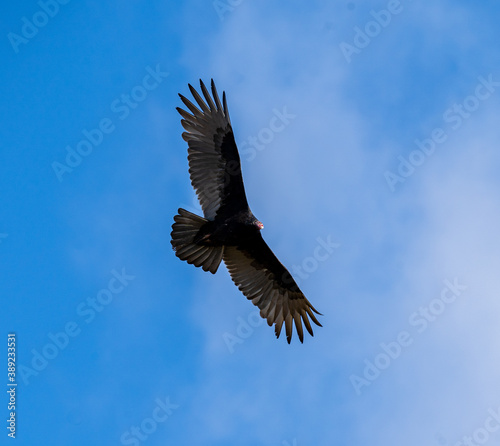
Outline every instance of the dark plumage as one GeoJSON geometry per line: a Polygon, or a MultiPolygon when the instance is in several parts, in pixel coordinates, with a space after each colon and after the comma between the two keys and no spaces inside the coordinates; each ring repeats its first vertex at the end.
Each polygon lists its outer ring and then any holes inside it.
{"type": "Polygon", "coordinates": [[[269,326],[275,323],[275,333],[278,338],[284,322],[288,344],[291,340],[293,323],[300,339],[303,343],[303,322],[309,334],[313,335],[309,317],[316,325],[321,326],[313,313],[319,314],[303,294],[290,274],[273,253],[262,238],[260,230],[264,227],[251,212],[247,202],[241,173],[240,160],[229,117],[225,94],[223,93],[221,105],[213,80],[211,84],[212,97],[201,80],[200,85],[204,100],[190,84],[189,88],[198,107],[183,96],[179,96],[190,112],[176,108],[183,118],[181,122],[185,130],[181,137],[188,143],[189,171],[192,185],[198,195],[205,219],[180,208],[174,219],[171,243],[177,257],[214,274],[223,259],[232,279],[245,296],[260,309],[260,315],[267,320],[269,326]]]}

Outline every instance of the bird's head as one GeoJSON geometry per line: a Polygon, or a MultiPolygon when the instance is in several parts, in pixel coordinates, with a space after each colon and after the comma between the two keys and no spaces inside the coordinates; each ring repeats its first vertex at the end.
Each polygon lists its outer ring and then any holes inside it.
{"type": "Polygon", "coordinates": [[[256,221],[255,219],[254,224],[259,230],[262,230],[264,227],[263,223],[257,220],[256,221]]]}

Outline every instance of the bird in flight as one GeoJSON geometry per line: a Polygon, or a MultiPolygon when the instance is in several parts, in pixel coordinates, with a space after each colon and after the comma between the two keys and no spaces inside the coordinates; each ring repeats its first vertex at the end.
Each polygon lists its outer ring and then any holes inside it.
{"type": "Polygon", "coordinates": [[[204,100],[192,86],[188,86],[198,106],[179,93],[180,98],[189,111],[176,107],[182,117],[181,124],[186,131],[181,135],[188,144],[188,158],[191,183],[198,197],[204,214],[204,218],[180,208],[172,226],[171,243],[177,257],[214,274],[223,260],[235,284],[249,300],[260,309],[260,314],[270,326],[275,325],[275,334],[278,339],[284,323],[287,340],[290,344],[294,323],[299,339],[303,342],[303,323],[312,337],[313,332],[309,318],[317,325],[321,326],[314,313],[320,314],[303,294],[289,272],[277,258],[262,238],[261,231],[264,226],[252,213],[247,202],[242,177],[240,160],[229,116],[224,91],[221,104],[213,79],[211,83],[212,97],[201,79],[200,85],[204,100]]]}

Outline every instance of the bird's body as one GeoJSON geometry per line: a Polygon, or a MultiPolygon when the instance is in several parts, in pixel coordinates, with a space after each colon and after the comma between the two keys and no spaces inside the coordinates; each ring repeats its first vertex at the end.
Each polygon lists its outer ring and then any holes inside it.
{"type": "Polygon", "coordinates": [[[260,308],[260,313],[271,326],[274,322],[277,338],[284,322],[288,341],[290,343],[294,321],[301,343],[303,339],[302,321],[310,334],[314,335],[308,317],[320,326],[313,312],[319,314],[305,297],[288,271],[279,261],[264,241],[260,232],[264,225],[252,214],[248,205],[244,189],[239,156],[230,121],[225,96],[221,105],[213,80],[211,84],[213,99],[204,84],[199,81],[205,102],[191,85],[188,85],[200,109],[182,95],[180,97],[192,114],[177,108],[183,119],[182,124],[186,131],[182,136],[189,144],[188,152],[189,170],[192,184],[198,195],[204,214],[204,219],[181,208],[172,227],[172,245],[178,258],[214,274],[223,259],[234,282],[247,298],[260,308]]]}
{"type": "Polygon", "coordinates": [[[214,242],[224,245],[238,245],[245,241],[249,241],[259,233],[258,224],[255,223],[256,220],[251,213],[240,212],[239,213],[224,219],[217,219],[212,222],[207,222],[206,226],[208,231],[212,233],[211,237],[214,242]]]}

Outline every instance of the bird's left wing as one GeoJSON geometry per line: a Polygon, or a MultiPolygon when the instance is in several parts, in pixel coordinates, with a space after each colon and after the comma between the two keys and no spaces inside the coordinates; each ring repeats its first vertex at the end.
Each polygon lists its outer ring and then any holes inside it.
{"type": "Polygon", "coordinates": [[[308,315],[316,325],[321,326],[313,313],[320,314],[312,305],[304,295],[288,271],[276,257],[258,232],[255,237],[243,246],[228,246],[224,248],[223,259],[234,282],[246,297],[260,309],[260,315],[267,320],[269,327],[274,323],[276,336],[280,336],[283,323],[285,323],[287,340],[289,344],[292,336],[292,328],[294,322],[301,343],[303,340],[303,322],[312,337],[313,333],[308,315]]]}
{"type": "Polygon", "coordinates": [[[189,88],[198,106],[198,107],[182,95],[178,95],[191,113],[179,108],[177,110],[183,118],[181,122],[186,131],[182,135],[183,139],[189,143],[188,151],[189,171],[192,185],[198,197],[205,216],[208,220],[213,220],[217,214],[228,216],[249,209],[244,189],[240,165],[240,160],[231,125],[225,95],[221,104],[213,80],[211,84],[212,98],[204,84],[200,79],[201,90],[205,100],[200,95],[190,84],[189,88]]]}

